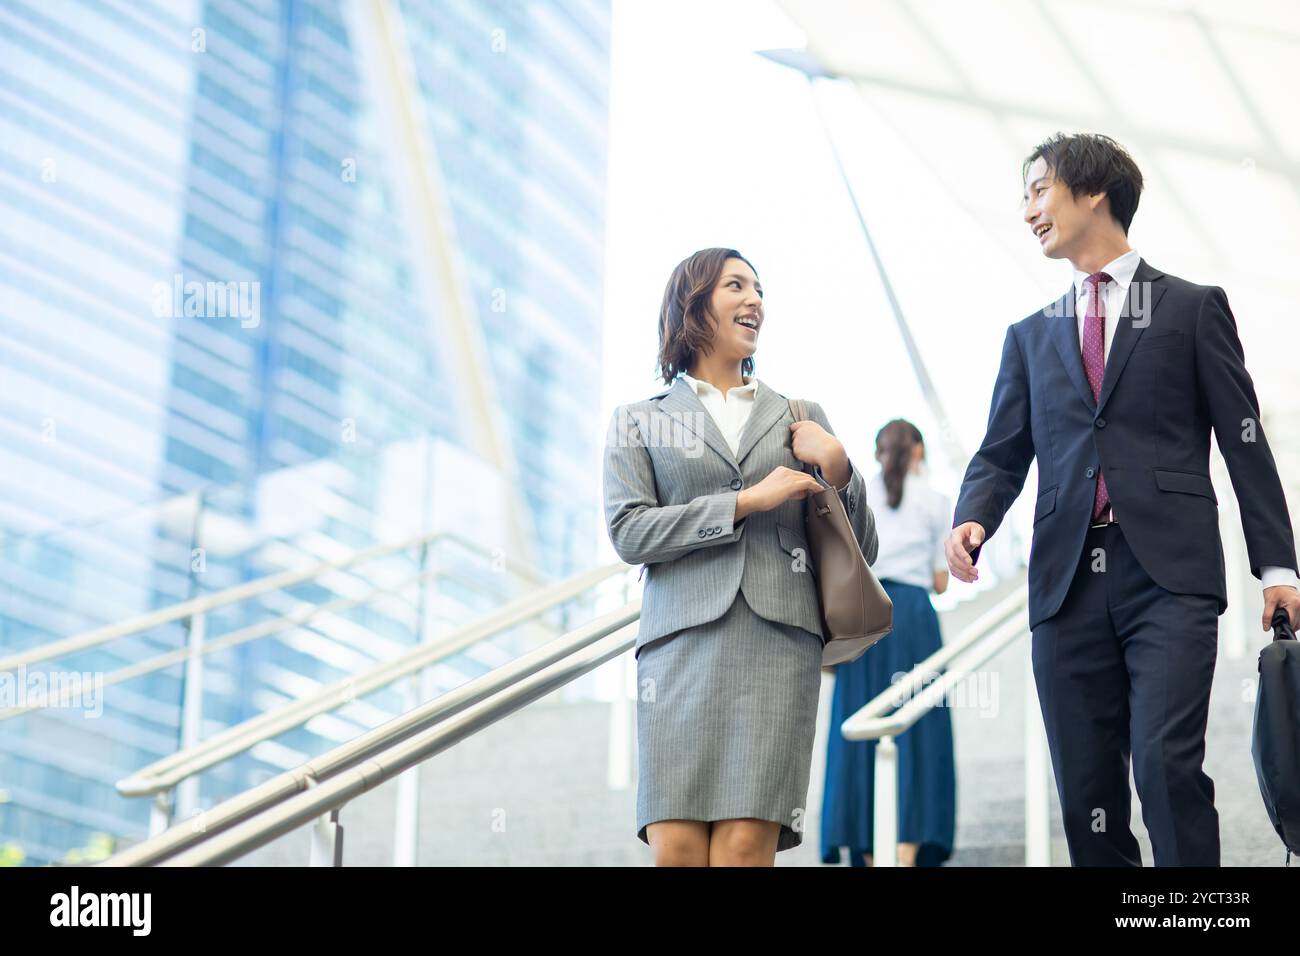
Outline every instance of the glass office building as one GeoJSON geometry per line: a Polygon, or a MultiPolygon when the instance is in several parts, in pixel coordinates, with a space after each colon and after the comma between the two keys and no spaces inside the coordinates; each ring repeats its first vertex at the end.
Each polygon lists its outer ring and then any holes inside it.
{"type": "MultiPolygon", "coordinates": [[[[570,573],[593,560],[598,511],[590,475],[599,458],[589,412],[598,404],[609,30],[607,2],[394,1],[386,27],[410,55],[413,93],[439,169],[457,273],[485,365],[465,371],[440,296],[427,294],[440,279],[409,234],[411,196],[398,172],[408,159],[386,134],[384,112],[396,97],[374,79],[358,31],[383,6],[357,0],[192,0],[188,4],[108,0],[44,4],[15,0],[0,7],[0,406],[0,658],[308,560],[426,527],[430,511],[456,511],[455,497],[497,487],[520,493],[533,562],[547,578],[570,573]],[[501,475],[482,475],[460,382],[467,373],[488,380],[511,458],[501,475]]],[[[149,806],[117,795],[114,781],[178,748],[184,678],[178,666],[113,686],[96,721],[61,707],[0,721],[0,861],[56,862],[101,834],[142,836],[149,806]]],[[[429,611],[411,596],[351,613],[346,621],[213,655],[204,686],[203,737],[414,642],[429,611]]],[[[368,698],[369,716],[312,723],[215,770],[203,784],[204,801],[241,789],[398,710],[404,698],[389,690],[368,698]]],[[[102,674],[186,642],[180,622],[50,664],[102,674]]],[[[449,582],[447,623],[499,601],[502,590],[449,582]]],[[[267,614],[329,597],[317,587],[264,602],[267,614]]],[[[255,622],[248,610],[207,621],[209,636],[255,622]]]]}

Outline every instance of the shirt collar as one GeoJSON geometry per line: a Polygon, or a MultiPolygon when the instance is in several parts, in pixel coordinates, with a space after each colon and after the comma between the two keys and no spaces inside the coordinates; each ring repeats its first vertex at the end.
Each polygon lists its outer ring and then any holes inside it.
{"type": "MultiPolygon", "coordinates": [[[[684,372],[679,375],[699,396],[711,392],[721,394],[720,390],[708,382],[697,379],[684,372]]],[[[751,375],[745,381],[744,385],[730,389],[727,394],[756,394],[757,381],[756,377],[751,375]]]]}
{"type": "MultiPolygon", "coordinates": [[[[1128,252],[1116,258],[1098,271],[1104,272],[1111,276],[1114,285],[1118,286],[1121,294],[1127,289],[1133,278],[1141,258],[1137,251],[1130,249],[1128,252]]],[[[1089,274],[1076,269],[1074,273],[1074,285],[1077,299],[1085,294],[1084,282],[1089,274]]]]}

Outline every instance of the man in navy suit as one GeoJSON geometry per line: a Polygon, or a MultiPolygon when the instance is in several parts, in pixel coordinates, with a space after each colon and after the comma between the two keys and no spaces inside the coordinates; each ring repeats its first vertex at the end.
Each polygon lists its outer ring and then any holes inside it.
{"type": "Polygon", "coordinates": [[[1216,495],[1208,473],[1212,428],[1238,498],[1252,573],[1263,583],[1264,629],[1278,607],[1300,624],[1295,545],[1283,491],[1259,418],[1258,403],[1225,292],[1159,272],[1128,246],[1127,235],[1142,188],[1142,174],[1124,149],[1104,135],[1056,135],[1038,146],[1024,162],[1025,220],[1047,257],[1071,261],[1075,282],[1060,300],[1008,328],[984,441],[966,471],[945,551],[952,575],[973,582],[980,545],[996,530],[1021,490],[1031,461],[1037,457],[1039,482],[1028,573],[1032,660],[1073,865],[1142,865],[1130,826],[1129,755],[1156,865],[1219,865],[1220,848],[1212,781],[1202,770],[1209,699],[1217,649],[1217,617],[1228,607],[1216,495]]]}

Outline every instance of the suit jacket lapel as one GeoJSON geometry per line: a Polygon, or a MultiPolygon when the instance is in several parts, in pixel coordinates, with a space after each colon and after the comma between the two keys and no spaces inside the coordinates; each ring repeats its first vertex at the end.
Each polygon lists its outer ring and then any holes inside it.
{"type": "Polygon", "coordinates": [[[782,418],[788,407],[786,399],[759,381],[757,385],[753,408],[742,432],[738,449],[737,460],[741,463],[764,434],[778,421],[782,418]]]}
{"type": "Polygon", "coordinates": [[[1052,339],[1068,375],[1080,397],[1090,410],[1096,406],[1085,374],[1077,324],[1074,288],[1072,284],[1070,290],[1056,303],[1047,310],[1048,324],[1052,339]]]}
{"type": "Polygon", "coordinates": [[[678,377],[667,395],[660,403],[661,412],[669,413],[685,427],[700,438],[729,463],[738,468],[738,462],[713,418],[688,382],[678,377]]]}
{"type": "Polygon", "coordinates": [[[1104,407],[1133,350],[1146,327],[1150,325],[1156,306],[1164,291],[1164,285],[1154,283],[1164,275],[1149,266],[1144,260],[1140,260],[1122,307],[1113,342],[1106,360],[1103,381],[1097,406],[1098,413],[1104,407]],[[1136,320],[1132,320],[1130,306],[1135,301],[1139,306],[1140,314],[1136,320]]]}

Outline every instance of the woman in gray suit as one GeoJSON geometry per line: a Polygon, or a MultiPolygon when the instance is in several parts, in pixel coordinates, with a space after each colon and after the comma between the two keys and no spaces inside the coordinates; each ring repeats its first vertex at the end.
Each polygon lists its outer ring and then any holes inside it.
{"type": "Polygon", "coordinates": [[[655,865],[773,865],[776,852],[801,845],[806,824],[806,803],[820,684],[823,641],[820,609],[803,529],[802,499],[831,485],[837,489],[868,562],[874,560],[878,543],[862,479],[817,403],[808,402],[809,421],[794,422],[786,397],[753,377],[753,358],[765,319],[760,282],[751,264],[734,249],[713,248],[695,253],[676,267],[666,288],[659,321],[659,371],[670,388],[646,400],[617,408],[610,425],[604,459],[604,499],[609,536],[621,559],[644,565],[645,587],[636,649],[638,766],[637,836],[651,847],[655,865]],[[817,479],[802,471],[802,463],[814,464],[817,479]]]}

